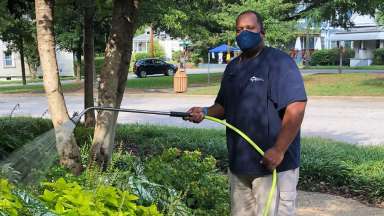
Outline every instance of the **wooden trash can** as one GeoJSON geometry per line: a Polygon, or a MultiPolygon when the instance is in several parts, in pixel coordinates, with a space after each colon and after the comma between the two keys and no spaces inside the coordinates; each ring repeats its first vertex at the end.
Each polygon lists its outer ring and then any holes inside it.
{"type": "Polygon", "coordinates": [[[178,70],[174,75],[173,81],[174,87],[174,91],[177,93],[182,93],[186,91],[187,89],[187,77],[186,73],[184,69],[178,69],[178,70]]]}

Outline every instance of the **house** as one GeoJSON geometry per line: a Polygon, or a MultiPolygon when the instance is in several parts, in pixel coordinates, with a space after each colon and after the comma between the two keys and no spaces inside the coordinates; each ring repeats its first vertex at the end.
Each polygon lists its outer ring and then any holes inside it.
{"type": "MultiPolygon", "coordinates": [[[[2,59],[0,67],[0,79],[5,79],[9,80],[14,79],[22,79],[21,62],[20,56],[18,52],[13,52],[8,49],[6,43],[0,40],[0,58],[2,59]]],[[[60,50],[57,49],[56,53],[60,76],[74,76],[73,61],[73,55],[72,53],[60,50]]],[[[25,57],[25,72],[27,77],[31,77],[31,72],[25,57]]],[[[37,67],[37,76],[42,76],[42,72],[40,67],[37,67]]]]}
{"type": "MultiPolygon", "coordinates": [[[[173,52],[178,51],[182,51],[183,47],[181,46],[182,40],[180,39],[176,39],[172,38],[167,34],[164,32],[160,32],[159,34],[155,34],[154,37],[159,42],[160,46],[164,49],[165,53],[166,57],[165,55],[166,60],[171,60],[173,52]]],[[[133,53],[142,52],[149,52],[150,46],[150,29],[146,29],[146,31],[142,34],[134,37],[133,40],[133,53]]]]}
{"type": "Polygon", "coordinates": [[[375,49],[380,48],[384,48],[384,30],[383,26],[379,26],[376,22],[374,17],[367,15],[361,16],[363,15],[353,14],[350,19],[354,24],[353,28],[347,29],[337,29],[332,31],[325,39],[329,44],[333,44],[335,48],[338,41],[342,45],[353,48],[355,52],[355,56],[350,61],[350,66],[364,66],[371,65],[373,61],[373,53],[375,49]]]}

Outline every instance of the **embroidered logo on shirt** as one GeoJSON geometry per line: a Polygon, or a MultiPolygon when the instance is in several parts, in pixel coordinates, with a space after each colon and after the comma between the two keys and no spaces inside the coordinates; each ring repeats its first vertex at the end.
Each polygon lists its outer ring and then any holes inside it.
{"type": "Polygon", "coordinates": [[[264,79],[254,76],[253,75],[250,79],[251,82],[264,82],[264,79]]]}

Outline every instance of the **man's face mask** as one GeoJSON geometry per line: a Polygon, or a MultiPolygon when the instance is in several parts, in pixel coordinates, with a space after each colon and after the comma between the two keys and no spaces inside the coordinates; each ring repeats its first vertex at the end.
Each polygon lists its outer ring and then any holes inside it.
{"type": "Polygon", "coordinates": [[[236,38],[237,43],[240,49],[244,52],[245,52],[254,48],[258,46],[262,40],[261,36],[259,32],[252,32],[247,30],[243,30],[236,38]]]}

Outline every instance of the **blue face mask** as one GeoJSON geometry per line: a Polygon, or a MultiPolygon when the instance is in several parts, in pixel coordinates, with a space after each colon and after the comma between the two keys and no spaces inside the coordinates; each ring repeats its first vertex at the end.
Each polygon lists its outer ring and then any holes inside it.
{"type": "Polygon", "coordinates": [[[243,30],[236,38],[236,40],[237,44],[242,51],[245,52],[258,46],[262,40],[260,33],[252,32],[247,30],[243,30]]]}

